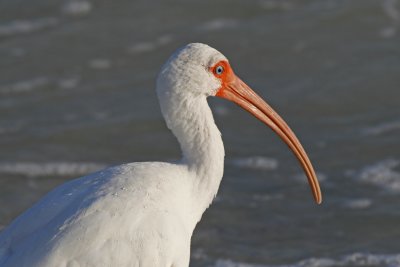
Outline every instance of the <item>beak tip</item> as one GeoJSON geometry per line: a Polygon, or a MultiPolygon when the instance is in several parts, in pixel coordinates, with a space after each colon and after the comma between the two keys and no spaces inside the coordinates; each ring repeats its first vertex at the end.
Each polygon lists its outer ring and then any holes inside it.
{"type": "Polygon", "coordinates": [[[320,203],[321,205],[323,200],[322,197],[321,192],[318,193],[320,194],[315,195],[314,199],[315,199],[316,204],[320,205],[320,203]]]}

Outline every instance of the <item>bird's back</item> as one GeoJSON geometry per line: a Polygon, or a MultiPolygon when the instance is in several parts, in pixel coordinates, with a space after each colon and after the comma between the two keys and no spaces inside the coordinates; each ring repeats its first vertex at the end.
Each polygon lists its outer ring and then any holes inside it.
{"type": "Polygon", "coordinates": [[[189,210],[190,194],[187,186],[188,173],[182,165],[149,162],[122,165],[104,170],[66,183],[49,193],[31,208],[21,215],[0,234],[0,266],[126,266],[166,266],[159,261],[173,261],[173,251],[185,251],[189,244],[192,229],[183,223],[185,214],[189,210]]]}

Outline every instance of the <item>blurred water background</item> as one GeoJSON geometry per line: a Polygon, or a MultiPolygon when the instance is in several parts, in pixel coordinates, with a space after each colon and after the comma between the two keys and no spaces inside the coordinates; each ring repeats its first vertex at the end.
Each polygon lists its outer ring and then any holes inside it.
{"type": "Polygon", "coordinates": [[[318,171],[324,195],[324,202],[320,207],[314,204],[301,168],[287,148],[270,130],[236,106],[221,99],[209,99],[216,121],[223,135],[227,155],[225,174],[219,194],[211,208],[207,211],[193,236],[191,267],[268,267],[400,266],[400,0],[221,0],[184,1],[28,0],[0,0],[0,229],[52,188],[68,180],[111,165],[135,161],[177,159],[180,155],[177,142],[167,129],[161,116],[155,92],[155,78],[160,67],[175,49],[189,42],[204,42],[222,51],[230,60],[237,73],[276,108],[298,135],[318,171]]]}

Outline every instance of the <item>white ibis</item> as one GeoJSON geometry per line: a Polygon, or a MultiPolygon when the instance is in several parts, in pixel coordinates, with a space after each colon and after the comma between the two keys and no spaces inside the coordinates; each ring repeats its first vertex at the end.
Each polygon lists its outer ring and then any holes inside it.
{"type": "Polygon", "coordinates": [[[218,51],[204,44],[194,43],[185,46],[173,54],[162,68],[157,80],[157,91],[162,112],[168,126],[178,139],[183,153],[182,159],[176,163],[164,162],[143,162],[131,163],[109,168],[63,184],[49,193],[33,206],[18,217],[0,233],[0,266],[31,267],[85,267],[104,266],[185,267],[189,266],[191,236],[196,225],[204,212],[211,203],[217,192],[223,175],[224,161],[224,148],[220,133],[216,126],[210,109],[206,100],[208,96],[217,96],[233,101],[270,127],[277,133],[296,155],[306,174],[316,202],[320,203],[322,199],[318,181],[312,166],[304,150],[292,131],[270,106],[235,75],[227,59],[218,51]]]}

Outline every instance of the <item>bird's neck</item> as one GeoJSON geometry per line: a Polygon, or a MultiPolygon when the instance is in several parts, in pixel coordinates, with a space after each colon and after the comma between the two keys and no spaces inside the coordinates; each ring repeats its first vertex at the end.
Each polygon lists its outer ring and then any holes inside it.
{"type": "Polygon", "coordinates": [[[168,126],[176,136],[180,144],[183,155],[181,163],[187,165],[192,180],[193,212],[194,219],[200,220],[201,216],[211,203],[217,192],[223,175],[224,161],[224,149],[221,135],[214,121],[211,110],[208,104],[205,96],[192,97],[176,96],[164,98],[165,103],[161,103],[162,110],[168,126]]]}

